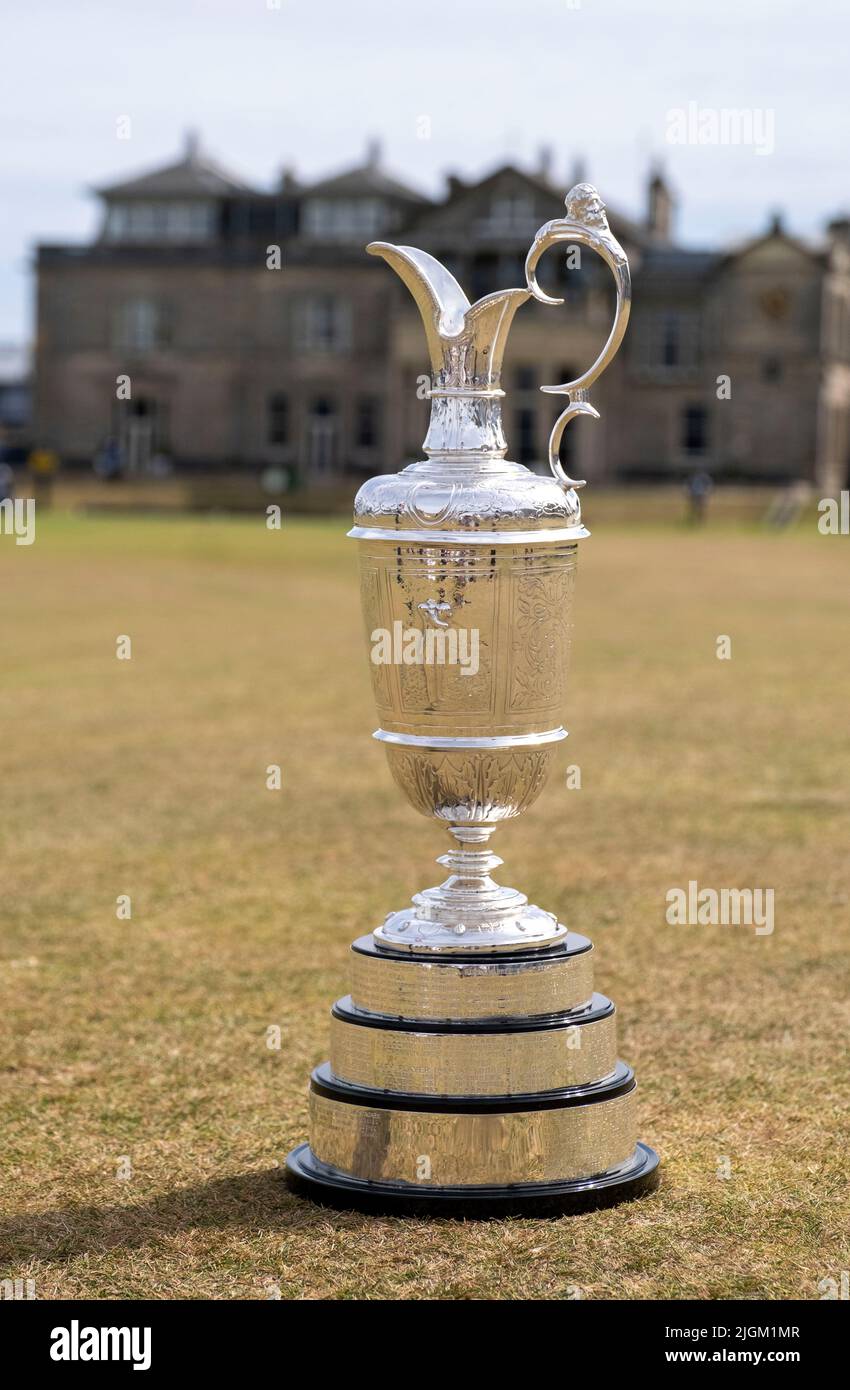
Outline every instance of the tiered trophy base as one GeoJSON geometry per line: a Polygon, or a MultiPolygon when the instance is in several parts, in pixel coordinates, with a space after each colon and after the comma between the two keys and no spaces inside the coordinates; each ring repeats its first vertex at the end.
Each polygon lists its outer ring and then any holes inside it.
{"type": "Polygon", "coordinates": [[[503,953],[411,952],[365,937],[353,943],[352,995],[339,1000],[332,1010],[330,1061],[314,1070],[310,1088],[310,1144],[297,1147],[287,1158],[286,1175],[290,1189],[323,1205],[385,1214],[478,1217],[575,1213],[641,1196],[657,1184],[658,1155],[636,1139],[635,1073],[616,1057],[615,1006],[592,989],[591,942],[561,928],[561,938],[552,947],[503,953]]]}

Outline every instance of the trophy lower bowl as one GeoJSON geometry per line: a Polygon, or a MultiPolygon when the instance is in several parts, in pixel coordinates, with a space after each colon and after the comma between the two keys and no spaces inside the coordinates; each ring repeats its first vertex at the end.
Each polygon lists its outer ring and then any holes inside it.
{"type": "Polygon", "coordinates": [[[416,811],[450,825],[492,825],[517,816],[536,800],[546,781],[557,744],[568,735],[561,727],[542,733],[500,737],[449,737],[391,733],[380,729],[374,736],[384,744],[393,778],[416,811]]]}

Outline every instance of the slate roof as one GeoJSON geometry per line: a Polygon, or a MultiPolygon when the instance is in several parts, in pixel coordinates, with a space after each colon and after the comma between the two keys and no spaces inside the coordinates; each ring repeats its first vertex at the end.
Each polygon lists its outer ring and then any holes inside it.
{"type": "Polygon", "coordinates": [[[350,197],[375,196],[389,197],[419,204],[430,203],[429,198],[389,175],[375,163],[368,163],[357,168],[345,171],[300,189],[303,196],[310,197],[315,195],[350,197]]]}
{"type": "Polygon", "coordinates": [[[666,280],[684,278],[702,278],[711,273],[720,263],[723,258],[723,253],[681,248],[663,247],[653,247],[645,252],[641,260],[640,271],[641,278],[656,275],[666,280]]]}
{"type": "Polygon", "coordinates": [[[96,188],[96,192],[106,198],[206,197],[213,196],[219,197],[253,193],[257,191],[241,179],[225,170],[213,160],[196,151],[188,153],[178,162],[125,181],[96,188]]]}
{"type": "MultiPolygon", "coordinates": [[[[529,188],[552,203],[551,217],[563,215],[564,199],[567,189],[566,184],[556,183],[549,178],[524,170],[513,164],[502,164],[480,179],[455,180],[443,201],[431,205],[417,221],[417,228],[430,229],[431,225],[441,225],[445,214],[453,205],[460,204],[467,199],[471,201],[478,198],[497,185],[511,183],[529,188]]],[[[646,227],[623,215],[617,210],[606,204],[610,224],[616,236],[642,247],[652,245],[652,238],[646,227]]]]}

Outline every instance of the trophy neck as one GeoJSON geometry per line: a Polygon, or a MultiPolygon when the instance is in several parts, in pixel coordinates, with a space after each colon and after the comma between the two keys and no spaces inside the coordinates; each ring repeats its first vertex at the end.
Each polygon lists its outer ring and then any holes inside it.
{"type": "Polygon", "coordinates": [[[430,392],[431,411],[428,429],[423,445],[425,455],[434,461],[501,460],[505,456],[507,445],[502,425],[501,404],[504,392],[497,387],[479,388],[435,385],[430,392]]]}

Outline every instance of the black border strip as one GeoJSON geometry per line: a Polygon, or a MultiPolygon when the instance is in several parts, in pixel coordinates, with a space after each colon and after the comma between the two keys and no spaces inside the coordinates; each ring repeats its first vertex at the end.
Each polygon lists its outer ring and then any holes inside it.
{"type": "Polygon", "coordinates": [[[312,1072],[311,1087],[318,1095],[340,1103],[385,1110],[395,1110],[426,1113],[470,1114],[505,1114],[566,1108],[608,1101],[632,1091],[636,1084],[633,1069],[619,1060],[611,1076],[587,1085],[546,1092],[505,1096],[436,1096],[374,1090],[340,1080],[332,1074],[329,1063],[323,1063],[312,1072]]]}
{"type": "Polygon", "coordinates": [[[446,1034],[504,1034],[548,1031],[588,1025],[615,1014],[615,1007],[612,1001],[602,994],[594,993],[589,1005],[557,1014],[517,1017],[510,1016],[476,1020],[456,1020],[414,1019],[373,1013],[355,1006],[350,994],[342,997],[332,1005],[331,1016],[347,1024],[399,1032],[446,1034]]]}

